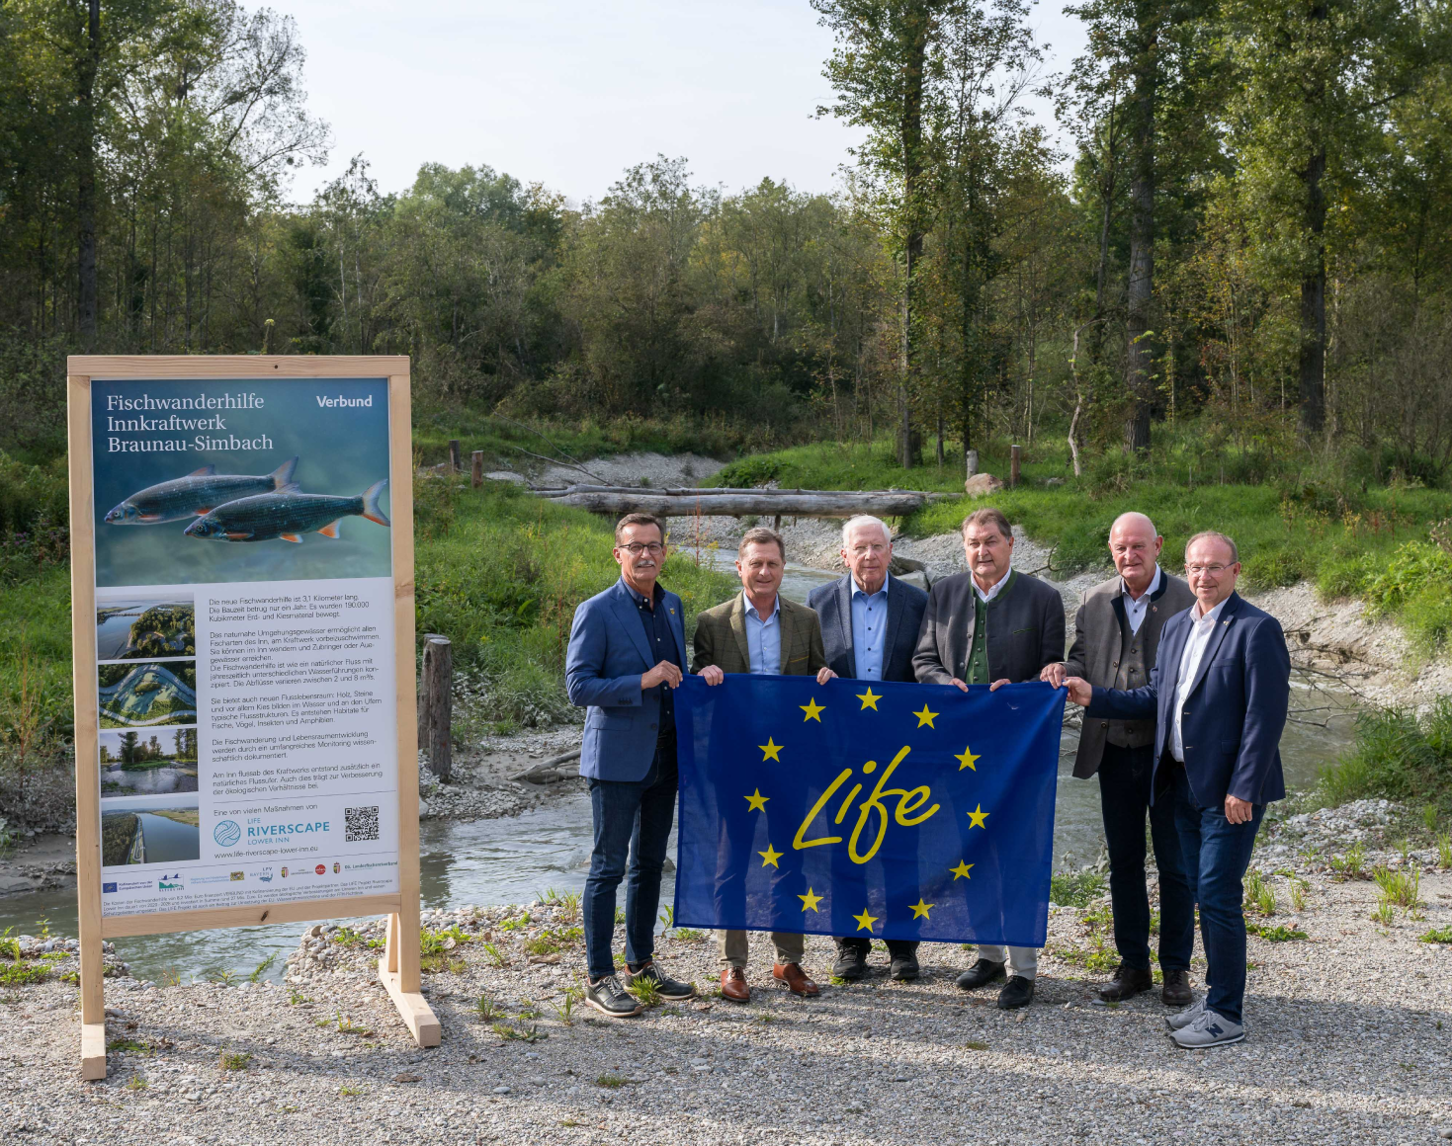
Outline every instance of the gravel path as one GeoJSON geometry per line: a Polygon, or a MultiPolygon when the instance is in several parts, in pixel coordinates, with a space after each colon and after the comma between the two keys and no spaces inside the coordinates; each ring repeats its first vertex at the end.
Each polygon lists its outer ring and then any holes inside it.
{"type": "MultiPolygon", "coordinates": [[[[117,1045],[105,1083],[78,1082],[75,989],[57,980],[0,994],[0,1142],[154,1141],[158,1143],[371,1142],[652,1143],[1121,1143],[1432,1143],[1452,1130],[1452,946],[1417,941],[1428,928],[1452,926],[1452,874],[1432,870],[1422,875],[1420,921],[1400,911],[1389,929],[1370,920],[1376,886],[1310,870],[1304,910],[1272,919],[1306,931],[1306,941],[1250,940],[1249,1039],[1240,1047],[1186,1054],[1167,1042],[1158,1000],[1144,997],[1114,1009],[1092,1005],[1093,964],[1104,957],[1103,903],[1053,909],[1035,1005],[1004,1015],[985,997],[960,993],[951,980],[972,956],[949,945],[923,945],[925,981],[894,985],[878,970],[865,984],[824,988],[821,999],[804,1002],[769,987],[762,942],[753,944],[754,1001],[743,1007],[708,997],[621,1023],[592,1018],[577,1003],[567,1023],[561,1012],[582,960],[573,905],[461,910],[426,921],[437,930],[454,923],[467,939],[446,952],[424,987],[443,1025],[443,1045],[427,1052],[414,1049],[373,976],[368,938],[319,927],[308,932],[283,984],[158,986],[121,977],[107,981],[108,1038],[117,1045]],[[481,994],[495,1013],[478,1015],[481,994]]],[[[705,987],[716,979],[711,940],[675,934],[660,945],[663,964],[705,987]]],[[[831,944],[813,937],[807,965],[825,980],[831,944]]],[[[1281,875],[1270,880],[1285,905],[1291,885],[1281,875]]]]}

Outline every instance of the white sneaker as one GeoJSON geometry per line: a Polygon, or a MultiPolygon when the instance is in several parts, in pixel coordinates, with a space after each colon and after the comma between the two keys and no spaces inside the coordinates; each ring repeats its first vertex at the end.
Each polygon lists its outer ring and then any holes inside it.
{"type": "Polygon", "coordinates": [[[1183,1049],[1200,1049],[1237,1043],[1245,1039],[1244,1025],[1231,1022],[1207,1007],[1191,1025],[1175,1032],[1171,1037],[1183,1049]]]}
{"type": "Polygon", "coordinates": [[[1190,1026],[1203,1012],[1205,1008],[1205,1001],[1203,997],[1190,1006],[1165,1018],[1167,1026],[1172,1033],[1190,1026]]]}

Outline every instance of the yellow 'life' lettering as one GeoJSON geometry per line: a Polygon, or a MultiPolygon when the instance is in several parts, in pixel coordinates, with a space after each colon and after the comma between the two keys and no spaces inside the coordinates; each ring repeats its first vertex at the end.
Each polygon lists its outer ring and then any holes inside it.
{"type": "MultiPolygon", "coordinates": [[[[857,819],[849,840],[849,856],[854,863],[865,864],[875,856],[883,843],[890,818],[906,828],[916,826],[931,818],[941,807],[936,803],[920,811],[931,798],[931,788],[925,785],[911,789],[886,787],[898,766],[910,752],[910,746],[905,746],[884,770],[867,799],[857,807],[857,819]],[[875,815],[876,821],[870,844],[865,851],[858,847],[875,815]],[[890,814],[883,800],[897,796],[896,809],[890,814]]],[[[822,813],[836,793],[853,775],[853,769],[847,768],[840,773],[814,804],[798,828],[792,843],[796,850],[842,842],[842,836],[829,836],[806,839],[806,832],[818,815],[822,813]]],[[[860,782],[851,788],[837,810],[834,821],[838,826],[842,824],[863,786],[860,782]]],[[[878,767],[874,760],[863,765],[863,773],[871,774],[878,767]]]]}
{"type": "Polygon", "coordinates": [[[842,837],[838,836],[823,837],[812,840],[805,840],[804,836],[807,829],[838,789],[853,773],[853,769],[847,768],[842,771],[818,799],[800,825],[793,839],[794,850],[802,850],[808,847],[833,844],[841,841],[842,837]]]}

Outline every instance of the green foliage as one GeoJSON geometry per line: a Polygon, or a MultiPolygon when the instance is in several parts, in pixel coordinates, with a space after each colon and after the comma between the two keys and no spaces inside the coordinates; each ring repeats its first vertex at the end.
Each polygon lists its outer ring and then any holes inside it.
{"type": "Polygon", "coordinates": [[[8,964],[0,965],[0,987],[13,987],[38,983],[43,981],[49,976],[49,968],[40,963],[13,962],[8,964]]]}
{"type": "Polygon", "coordinates": [[[1439,929],[1430,929],[1420,937],[1420,942],[1447,944],[1452,944],[1452,925],[1439,929]]]}
{"type": "Polygon", "coordinates": [[[1330,868],[1343,880],[1359,879],[1365,877],[1365,849],[1362,842],[1358,841],[1341,856],[1333,856],[1330,861],[1330,868]]]}
{"type": "Polygon", "coordinates": [[[1381,898],[1387,903],[1409,909],[1419,905],[1420,874],[1416,869],[1395,871],[1379,865],[1373,872],[1373,879],[1378,887],[1381,898]]]}
{"type": "Polygon", "coordinates": [[[1258,870],[1253,867],[1247,871],[1245,881],[1245,907],[1255,911],[1264,916],[1274,915],[1276,908],[1276,898],[1273,890],[1258,870]]]}
{"type": "Polygon", "coordinates": [[[1272,942],[1299,941],[1307,940],[1309,936],[1306,932],[1283,925],[1278,925],[1271,927],[1261,924],[1247,922],[1247,932],[1272,942]]]}
{"type": "Polygon", "coordinates": [[[1441,808],[1452,809],[1452,698],[1439,698],[1430,712],[1420,717],[1408,710],[1395,708],[1363,710],[1357,717],[1357,741],[1350,752],[1321,770],[1316,798],[1326,806],[1336,806],[1354,799],[1377,796],[1403,801],[1436,801],[1441,808]]]}
{"type": "Polygon", "coordinates": [[[1087,869],[1078,871],[1054,873],[1051,878],[1050,901],[1055,904],[1079,907],[1085,907],[1103,893],[1106,885],[1105,877],[1101,873],[1087,869]]]}

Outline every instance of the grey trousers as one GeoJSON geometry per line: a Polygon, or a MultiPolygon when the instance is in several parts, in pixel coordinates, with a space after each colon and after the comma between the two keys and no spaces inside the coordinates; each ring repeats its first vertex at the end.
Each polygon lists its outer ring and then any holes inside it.
{"type": "MultiPolygon", "coordinates": [[[[745,930],[724,930],[718,932],[719,942],[720,964],[723,968],[732,967],[745,970],[748,958],[748,936],[745,930]]],[[[773,932],[770,936],[775,947],[776,964],[801,963],[804,957],[805,937],[800,934],[773,932]]]]}
{"type": "Polygon", "coordinates": [[[1038,959],[1038,950],[1034,948],[980,944],[978,948],[979,955],[984,959],[994,962],[1006,962],[1006,970],[1010,977],[1017,975],[1030,980],[1035,979],[1038,959]]]}

